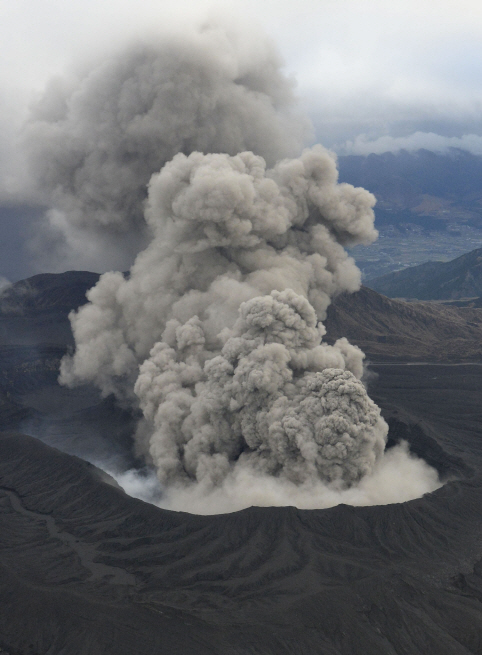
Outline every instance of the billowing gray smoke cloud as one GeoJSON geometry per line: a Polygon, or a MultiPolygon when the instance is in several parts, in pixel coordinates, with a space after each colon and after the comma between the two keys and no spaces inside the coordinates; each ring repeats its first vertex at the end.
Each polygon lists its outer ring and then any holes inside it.
{"type": "Polygon", "coordinates": [[[387,427],[360,380],[363,373],[363,353],[342,338],[332,346],[322,343],[324,328],[320,322],[334,293],[359,288],[359,271],[341,244],[367,243],[375,238],[372,194],[338,182],[334,157],[320,146],[305,151],[299,159],[283,160],[267,171],[264,159],[247,151],[233,157],[225,154],[178,154],[150,182],[146,218],[154,236],[147,249],[139,254],[127,280],[121,273],[106,273],[88,295],[90,302],[71,318],[78,351],[62,362],[61,381],[67,384],[93,380],[103,391],[138,403],[145,417],[138,431],[139,446],[155,465],[162,484],[187,485],[196,482],[209,489],[221,484],[235,469],[246,467],[299,485],[315,479],[350,486],[372,471],[384,448],[387,427]]]}
{"type": "MultiPolygon", "coordinates": [[[[33,128],[49,132],[39,152],[51,147],[45,179],[65,224],[87,234],[149,237],[149,243],[138,255],[128,274],[106,272],[88,295],[89,303],[71,316],[77,351],[62,361],[60,381],[69,386],[89,381],[143,412],[136,436],[137,449],[156,468],[167,506],[190,511],[227,511],[255,503],[324,506],[352,489],[364,489],[360,497],[384,502],[373,486],[386,488],[383,452],[388,429],[362,383],[364,353],[341,338],[332,347],[323,342],[325,312],[334,294],[359,289],[360,272],[343,247],[374,241],[374,196],[362,189],[339,183],[334,155],[317,145],[295,158],[282,158],[298,139],[299,129],[287,129],[290,88],[272,57],[253,56],[227,42],[225,36],[214,31],[198,34],[192,42],[169,44],[169,48],[134,51],[120,62],[109,62],[86,78],[75,92],[61,94],[57,122],[39,119],[33,128]],[[155,165],[161,169],[148,179],[155,165]],[[145,183],[149,194],[143,203],[145,183]]],[[[392,500],[414,497],[393,484],[393,470],[414,471],[407,451],[389,458],[392,500]]],[[[422,493],[434,487],[433,476],[422,486],[422,493]]]]}
{"type": "Polygon", "coordinates": [[[153,237],[148,247],[138,255],[127,280],[122,273],[105,273],[87,296],[91,302],[71,318],[77,346],[75,357],[64,360],[61,379],[69,384],[84,380],[94,381],[103,391],[132,399],[138,368],[157,341],[171,342],[177,328],[197,315],[202,331],[207,353],[218,353],[227,330],[235,324],[241,303],[257,296],[288,288],[310,301],[319,319],[323,319],[333,294],[346,290],[355,291],[360,285],[360,272],[341,244],[369,243],[377,234],[373,227],[373,196],[364,190],[338,183],[334,158],[320,146],[304,152],[300,159],[284,160],[268,171],[263,159],[247,151],[233,157],[223,154],[179,154],[151,179],[146,215],[153,237]]]}
{"type": "Polygon", "coordinates": [[[371,472],[385,445],[386,425],[361,383],[347,368],[360,372],[361,353],[342,339],[332,347],[322,344],[314,310],[305,298],[289,290],[251,299],[241,305],[240,316],[219,355],[207,360],[203,348],[205,341],[201,323],[197,316],[177,328],[173,347],[162,341],[155,345],[148,360],[142,364],[135,389],[145,416],[154,429],[150,439],[149,449],[162,483],[195,480],[217,486],[230,474],[233,464],[237,467],[247,466],[264,474],[279,476],[300,485],[310,479],[353,484],[371,472]]]}
{"type": "Polygon", "coordinates": [[[51,210],[47,214],[51,240],[49,258],[55,246],[57,256],[67,264],[105,270],[110,266],[122,268],[130,265],[137,253],[149,241],[142,207],[150,177],[177,153],[189,154],[194,151],[235,154],[250,149],[273,164],[280,158],[299,153],[309,124],[294,113],[292,82],[282,74],[280,60],[271,44],[242,37],[217,26],[206,26],[201,29],[187,29],[182,36],[165,37],[157,42],[139,44],[105,59],[86,72],[67,78],[54,80],[34,108],[25,132],[25,140],[33,176],[51,210]]]}

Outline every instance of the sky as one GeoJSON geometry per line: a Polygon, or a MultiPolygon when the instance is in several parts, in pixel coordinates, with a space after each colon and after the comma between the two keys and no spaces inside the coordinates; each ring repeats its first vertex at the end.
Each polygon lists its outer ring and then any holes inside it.
{"type": "Polygon", "coordinates": [[[20,120],[30,99],[42,90],[50,77],[61,73],[75,61],[142,33],[151,32],[161,34],[171,26],[221,13],[269,35],[275,42],[286,64],[286,70],[296,78],[300,97],[316,126],[317,136],[332,145],[341,145],[348,139],[364,134],[371,138],[382,135],[406,136],[417,131],[431,131],[451,137],[471,132],[480,133],[482,49],[482,5],[474,0],[408,0],[388,2],[381,0],[225,0],[220,4],[198,0],[179,0],[174,3],[163,0],[73,0],[67,3],[56,0],[3,0],[0,6],[0,31],[2,46],[0,64],[2,117],[20,120]]]}
{"type": "Polygon", "coordinates": [[[474,0],[258,0],[225,0],[221,3],[192,0],[72,0],[68,3],[58,0],[1,0],[0,12],[0,204],[12,208],[33,202],[19,196],[19,168],[17,136],[28,115],[28,107],[40,95],[50,79],[83,61],[98,57],[125,42],[146,34],[162,37],[163,32],[181,28],[183,24],[220,14],[253,32],[268,35],[275,43],[285,63],[285,71],[296,80],[298,99],[314,125],[314,139],[340,153],[364,153],[424,147],[440,151],[449,146],[461,146],[478,154],[482,154],[482,86],[480,82],[482,67],[482,5],[474,0]]]}

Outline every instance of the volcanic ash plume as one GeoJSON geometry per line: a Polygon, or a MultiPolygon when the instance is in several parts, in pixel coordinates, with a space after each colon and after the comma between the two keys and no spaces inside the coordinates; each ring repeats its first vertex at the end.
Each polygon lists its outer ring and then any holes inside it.
{"type": "Polygon", "coordinates": [[[364,190],[338,183],[334,157],[319,145],[295,159],[283,160],[267,171],[264,159],[247,151],[232,157],[225,154],[179,154],[151,179],[145,217],[153,235],[151,243],[137,258],[127,278],[120,273],[106,273],[88,294],[89,303],[71,317],[77,347],[75,355],[64,359],[60,378],[65,385],[93,380],[105,394],[111,393],[140,407],[144,416],[137,434],[139,448],[156,467],[161,483],[169,488],[196,486],[207,493],[244,470],[296,485],[319,481],[343,487],[353,485],[373,470],[384,449],[387,427],[360,380],[363,372],[363,353],[342,338],[332,346],[323,343],[324,328],[321,321],[334,294],[359,288],[360,273],[342,246],[371,242],[377,234],[373,226],[373,196],[364,190]]]}
{"type": "Polygon", "coordinates": [[[138,44],[104,59],[90,70],[53,80],[35,107],[25,133],[25,141],[36,186],[45,196],[45,201],[51,208],[47,215],[50,237],[49,258],[55,245],[60,264],[106,270],[111,266],[123,268],[130,266],[135,256],[149,241],[143,214],[143,203],[149,178],[178,152],[186,154],[196,151],[236,154],[244,150],[251,150],[262,156],[272,165],[280,158],[299,154],[309,124],[294,112],[292,84],[282,73],[280,60],[273,47],[262,39],[246,38],[215,25],[200,29],[186,29],[182,35],[166,37],[155,42],[138,44]]]}
{"type": "Polygon", "coordinates": [[[174,348],[163,341],[155,345],[148,360],[142,364],[135,387],[144,415],[153,428],[150,444],[150,451],[162,483],[195,480],[209,486],[220,485],[234,467],[248,467],[263,474],[276,475],[299,485],[313,479],[352,485],[372,470],[385,445],[386,427],[378,409],[368,397],[362,383],[348,369],[351,363],[355,371],[360,368],[360,354],[344,340],[333,347],[320,344],[320,333],[313,308],[304,297],[287,290],[250,300],[241,305],[240,316],[219,355],[205,361],[203,329],[197,316],[177,328],[174,348]]]}

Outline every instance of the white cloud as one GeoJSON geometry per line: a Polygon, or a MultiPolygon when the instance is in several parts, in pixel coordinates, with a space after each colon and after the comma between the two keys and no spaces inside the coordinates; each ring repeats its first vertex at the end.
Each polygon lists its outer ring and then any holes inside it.
{"type": "Polygon", "coordinates": [[[414,151],[421,149],[426,149],[435,152],[446,152],[453,148],[465,150],[475,155],[482,155],[482,136],[471,134],[467,134],[460,137],[447,137],[432,133],[416,132],[406,137],[393,137],[388,135],[371,140],[364,133],[358,136],[353,140],[349,141],[336,149],[342,154],[367,155],[372,153],[377,154],[388,152],[397,152],[401,150],[414,151]]]}

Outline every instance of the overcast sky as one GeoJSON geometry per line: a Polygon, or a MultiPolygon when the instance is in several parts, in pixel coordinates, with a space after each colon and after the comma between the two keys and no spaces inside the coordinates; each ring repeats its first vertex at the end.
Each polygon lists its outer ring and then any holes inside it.
{"type": "Polygon", "coordinates": [[[71,0],[3,0],[0,6],[0,32],[2,47],[0,56],[2,129],[4,141],[12,121],[19,122],[32,95],[41,91],[47,80],[86,55],[148,31],[161,33],[175,23],[192,20],[222,9],[225,14],[269,34],[277,44],[289,72],[296,76],[299,94],[315,124],[318,138],[333,147],[364,133],[369,138],[388,135],[406,137],[418,131],[457,137],[471,133],[480,134],[482,50],[482,4],[473,0],[274,0],[225,1],[219,4],[197,0],[71,0]]]}
{"type": "Polygon", "coordinates": [[[86,58],[98,56],[140,35],[157,34],[220,13],[251,30],[270,35],[286,64],[286,72],[296,78],[298,97],[314,124],[316,140],[340,152],[364,153],[410,148],[426,147],[441,151],[445,146],[460,146],[482,155],[482,86],[480,82],[482,67],[482,4],[473,0],[261,0],[210,2],[198,0],[47,0],[1,0],[0,9],[0,203],[8,201],[10,189],[14,197],[16,182],[16,135],[28,113],[28,105],[40,94],[51,77],[62,73],[86,58]]]}

